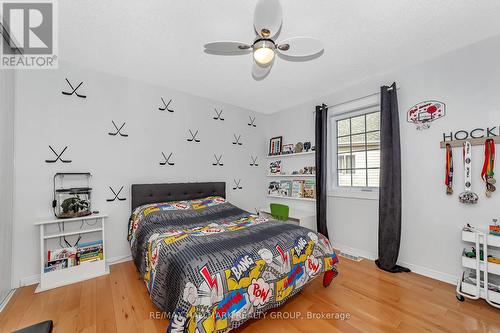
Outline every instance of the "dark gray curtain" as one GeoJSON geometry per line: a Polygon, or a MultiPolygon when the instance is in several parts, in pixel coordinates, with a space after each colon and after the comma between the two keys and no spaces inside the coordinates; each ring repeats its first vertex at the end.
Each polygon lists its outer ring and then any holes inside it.
{"type": "Polygon", "coordinates": [[[315,146],[316,152],[315,151],[316,172],[316,205],[317,227],[318,232],[328,237],[327,222],[327,144],[327,123],[328,125],[327,114],[328,108],[324,104],[320,106],[316,106],[315,119],[315,146]]]}
{"type": "Polygon", "coordinates": [[[400,245],[401,227],[401,159],[398,105],[396,83],[393,83],[390,87],[386,86],[381,87],[381,144],[379,202],[378,259],[376,263],[379,268],[391,272],[405,272],[409,270],[396,264],[398,257],[400,245]]]}

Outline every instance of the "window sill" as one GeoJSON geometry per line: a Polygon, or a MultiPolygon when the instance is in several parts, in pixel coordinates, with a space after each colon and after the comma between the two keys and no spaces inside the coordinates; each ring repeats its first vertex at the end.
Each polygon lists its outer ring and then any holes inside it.
{"type": "Polygon", "coordinates": [[[378,188],[371,189],[335,189],[328,192],[328,197],[347,198],[355,199],[372,200],[378,200],[379,194],[378,188]]]}

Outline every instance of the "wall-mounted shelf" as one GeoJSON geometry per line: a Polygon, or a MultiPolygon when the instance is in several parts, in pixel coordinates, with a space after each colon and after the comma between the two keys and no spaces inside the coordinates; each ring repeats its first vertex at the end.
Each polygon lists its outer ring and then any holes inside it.
{"type": "Polygon", "coordinates": [[[306,201],[310,201],[313,202],[317,200],[315,199],[308,198],[294,197],[284,196],[274,195],[268,195],[269,198],[287,199],[294,200],[306,201]]]}
{"type": "Polygon", "coordinates": [[[268,174],[267,177],[275,177],[282,178],[286,177],[289,178],[300,178],[305,177],[312,178],[316,176],[313,174],[275,174],[277,175],[268,174]]]}
{"type": "Polygon", "coordinates": [[[314,155],[315,153],[315,151],[310,151],[306,152],[297,153],[289,154],[273,155],[269,155],[265,158],[270,159],[277,159],[287,157],[299,156],[310,155],[314,155]]]}
{"type": "Polygon", "coordinates": [[[493,136],[489,137],[481,138],[462,140],[444,141],[440,141],[440,148],[444,149],[445,147],[446,149],[446,144],[450,144],[451,147],[462,147],[464,143],[468,141],[470,142],[472,146],[484,145],[486,140],[489,139],[493,139],[495,143],[500,143],[500,136],[493,136]]]}

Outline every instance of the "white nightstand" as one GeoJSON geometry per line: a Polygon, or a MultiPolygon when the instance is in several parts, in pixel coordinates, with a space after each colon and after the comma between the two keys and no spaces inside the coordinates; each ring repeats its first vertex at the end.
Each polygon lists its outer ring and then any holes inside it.
{"type": "Polygon", "coordinates": [[[88,216],[78,218],[58,219],[37,222],[35,225],[40,227],[40,283],[34,292],[36,293],[93,278],[110,273],[106,261],[105,226],[104,222],[108,215],[102,214],[93,214],[88,216]],[[47,252],[48,250],[46,245],[49,240],[66,236],[73,236],[89,234],[95,234],[100,232],[100,240],[102,240],[103,252],[103,259],[49,272],[45,272],[45,265],[47,261],[47,252]],[[58,223],[60,228],[55,232],[49,232],[48,229],[57,225],[58,223]]]}

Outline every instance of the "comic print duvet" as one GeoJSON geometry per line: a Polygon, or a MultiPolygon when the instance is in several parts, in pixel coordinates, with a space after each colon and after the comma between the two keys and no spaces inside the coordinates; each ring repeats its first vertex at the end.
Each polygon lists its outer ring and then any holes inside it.
{"type": "Polygon", "coordinates": [[[134,210],[130,219],[128,236],[134,261],[147,286],[152,302],[169,316],[170,322],[167,332],[226,332],[239,326],[248,319],[281,305],[314,278],[325,272],[325,279],[328,275],[330,280],[337,275],[335,267],[338,259],[329,242],[325,237],[308,229],[292,224],[262,218],[237,208],[220,197],[210,197],[203,199],[144,205],[134,210]]]}

